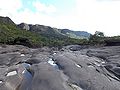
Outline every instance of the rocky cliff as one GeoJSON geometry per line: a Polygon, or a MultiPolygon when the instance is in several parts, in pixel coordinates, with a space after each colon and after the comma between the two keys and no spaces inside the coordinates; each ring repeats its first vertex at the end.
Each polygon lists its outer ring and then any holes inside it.
{"type": "Polygon", "coordinates": [[[78,39],[88,39],[90,37],[90,33],[83,31],[74,31],[67,29],[59,29],[48,26],[36,24],[36,25],[22,23],[18,25],[19,28],[32,31],[33,32],[35,32],[47,37],[52,37],[59,38],[64,37],[62,38],[68,37],[78,39]]]}

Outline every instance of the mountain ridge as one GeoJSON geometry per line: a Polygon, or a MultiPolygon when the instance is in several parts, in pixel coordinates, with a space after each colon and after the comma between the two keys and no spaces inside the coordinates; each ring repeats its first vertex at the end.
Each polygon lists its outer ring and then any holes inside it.
{"type": "Polygon", "coordinates": [[[91,34],[85,31],[75,31],[67,29],[60,29],[48,26],[37,24],[34,25],[30,24],[23,23],[16,25],[21,29],[29,30],[33,32],[40,33],[38,34],[44,35],[50,37],[48,36],[55,37],[65,37],[66,36],[71,38],[80,39],[88,39],[89,38],[91,34]]]}
{"type": "Polygon", "coordinates": [[[86,44],[89,42],[85,39],[79,39],[71,38],[64,34],[60,32],[57,28],[53,28],[49,26],[40,25],[36,24],[37,25],[31,25],[30,23],[30,25],[23,23],[20,25],[15,24],[9,17],[0,17],[0,44],[7,44],[18,45],[22,45],[30,47],[41,47],[45,46],[52,47],[61,47],[66,45],[77,44],[81,45],[82,44],[86,44]]]}

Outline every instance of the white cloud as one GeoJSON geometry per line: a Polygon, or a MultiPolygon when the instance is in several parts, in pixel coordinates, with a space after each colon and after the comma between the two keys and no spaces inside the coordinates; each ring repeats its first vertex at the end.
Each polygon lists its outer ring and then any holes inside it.
{"type": "Polygon", "coordinates": [[[22,7],[21,0],[9,0],[9,2],[10,3],[6,3],[8,0],[0,0],[0,15],[5,16],[9,16],[14,21],[17,23],[25,22],[26,23],[37,24],[48,25],[53,27],[62,28],[67,28],[75,30],[83,30],[93,33],[97,30],[98,31],[102,31],[107,35],[120,35],[120,1],[105,1],[105,2],[98,0],[74,0],[76,1],[76,5],[75,6],[71,11],[72,12],[68,12],[57,15],[56,12],[60,12],[56,9],[58,8],[51,5],[46,5],[37,1],[36,0],[33,4],[34,6],[37,10],[37,12],[34,12],[27,8],[20,12],[17,12],[17,9],[18,10],[22,7]],[[52,17],[51,13],[55,13],[54,14],[52,17]]]}
{"type": "Polygon", "coordinates": [[[85,30],[91,33],[94,33],[96,31],[101,31],[105,33],[107,35],[120,35],[120,17],[120,12],[119,14],[120,8],[120,2],[118,1],[119,2],[114,1],[100,2],[96,0],[76,0],[76,5],[72,11],[71,12],[67,12],[60,15],[58,15],[55,17],[53,17],[45,15],[42,16],[40,13],[36,15],[39,18],[41,18],[39,22],[36,18],[35,22],[38,21],[38,23],[42,24],[49,25],[60,28],[67,28],[75,30],[85,30]]]}
{"type": "Polygon", "coordinates": [[[80,26],[85,26],[88,31],[93,33],[94,32],[97,30],[99,30],[105,32],[106,35],[120,35],[120,26],[119,28],[120,24],[120,2],[118,1],[114,1],[100,2],[97,0],[76,0],[76,11],[77,17],[79,21],[78,22],[82,25],[80,26]]]}
{"type": "Polygon", "coordinates": [[[9,10],[14,10],[15,11],[21,8],[22,6],[22,4],[20,0],[0,0],[0,9],[9,10]]]}
{"type": "Polygon", "coordinates": [[[21,23],[21,22],[30,23],[30,24],[45,24],[46,25],[46,24],[48,25],[47,22],[49,23],[48,21],[51,21],[49,16],[43,14],[40,14],[39,12],[36,12],[36,13],[31,12],[29,9],[26,9],[23,12],[19,12],[16,18],[19,18],[19,20],[16,21],[17,23],[21,23]],[[20,17],[20,18],[19,17],[20,17]],[[19,22],[18,22],[19,21],[19,22]]]}
{"type": "Polygon", "coordinates": [[[37,1],[33,3],[33,6],[38,10],[36,11],[48,13],[52,13],[56,11],[56,8],[52,5],[46,5],[40,2],[41,1],[37,1]]]}
{"type": "Polygon", "coordinates": [[[13,17],[16,15],[17,15],[17,11],[21,8],[22,8],[22,4],[20,0],[0,0],[0,15],[3,16],[8,16],[12,18],[13,17]]]}

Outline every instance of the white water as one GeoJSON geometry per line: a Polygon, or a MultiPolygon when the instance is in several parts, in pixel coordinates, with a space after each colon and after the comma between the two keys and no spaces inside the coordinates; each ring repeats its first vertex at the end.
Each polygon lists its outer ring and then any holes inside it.
{"type": "Polygon", "coordinates": [[[52,59],[51,57],[48,61],[49,64],[53,66],[53,67],[58,69],[58,66],[52,59]]]}
{"type": "Polygon", "coordinates": [[[4,82],[0,80],[0,83],[4,82]]]}
{"type": "Polygon", "coordinates": [[[78,67],[81,68],[81,66],[77,64],[74,64],[78,67]]]}
{"type": "Polygon", "coordinates": [[[26,55],[24,54],[19,55],[23,57],[26,55]]]}
{"type": "Polygon", "coordinates": [[[56,55],[58,53],[53,53],[53,55],[56,55]]]}
{"type": "Polygon", "coordinates": [[[8,76],[12,76],[17,74],[17,72],[15,71],[11,71],[13,72],[10,72],[6,75],[8,76]]]}
{"type": "Polygon", "coordinates": [[[84,90],[82,88],[74,84],[70,84],[70,85],[73,89],[74,90],[84,90]]]}

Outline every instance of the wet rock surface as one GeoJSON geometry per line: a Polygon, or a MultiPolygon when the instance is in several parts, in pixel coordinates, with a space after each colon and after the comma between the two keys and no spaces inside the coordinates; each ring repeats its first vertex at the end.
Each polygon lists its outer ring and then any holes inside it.
{"type": "Polygon", "coordinates": [[[93,48],[83,48],[79,46],[74,45],[71,47],[75,49],[69,49],[68,46],[65,48],[59,51],[53,51],[52,49],[48,48],[43,48],[33,49],[18,45],[12,46],[13,45],[6,46],[0,46],[0,90],[120,90],[120,46],[116,46],[93,48]]]}

